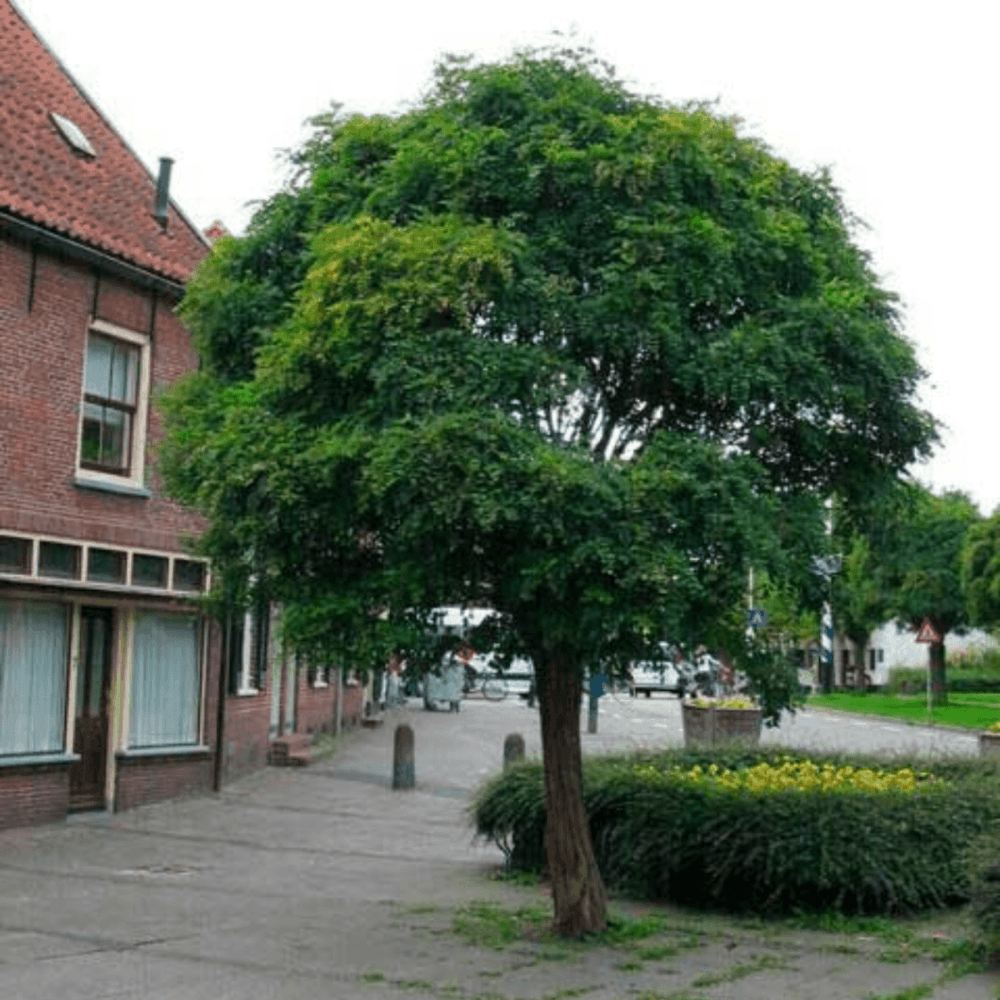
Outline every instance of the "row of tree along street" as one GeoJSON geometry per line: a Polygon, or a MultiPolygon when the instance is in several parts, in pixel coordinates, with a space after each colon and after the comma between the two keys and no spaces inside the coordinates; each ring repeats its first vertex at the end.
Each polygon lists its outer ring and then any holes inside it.
{"type": "MultiPolygon", "coordinates": [[[[316,661],[361,667],[419,653],[431,608],[465,602],[497,609],[475,643],[535,662],[545,765],[548,857],[558,931],[575,935],[604,927],[606,895],[594,858],[581,791],[580,681],[594,663],[611,672],[657,653],[659,639],[723,652],[751,675],[772,719],[794,697],[794,672],[767,642],[747,642],[742,607],[749,567],[765,571],[796,617],[816,609],[824,598],[809,561],[839,543],[825,534],[824,503],[833,496],[849,553],[843,581],[870,622],[883,593],[948,627],[967,614],[937,553],[978,517],[964,497],[932,498],[905,484],[908,466],[932,452],[938,425],[914,400],[924,374],[901,330],[895,294],[881,287],[866,255],[852,240],[853,220],[828,173],[796,170],[706,104],[675,105],[632,93],[589,52],[545,50],[482,66],[454,57],[440,63],[428,93],[400,116],[346,116],[336,107],[312,120],[313,135],[291,157],[294,177],[259,209],[242,239],[222,238],[189,286],[182,308],[201,356],[201,369],[172,388],[162,400],[168,423],[159,466],[170,492],[208,517],[202,548],[213,561],[219,613],[261,594],[282,604],[284,640],[316,661]],[[871,601],[856,582],[874,580],[871,601]]],[[[968,563],[976,615],[997,605],[991,561],[968,563]]]]}

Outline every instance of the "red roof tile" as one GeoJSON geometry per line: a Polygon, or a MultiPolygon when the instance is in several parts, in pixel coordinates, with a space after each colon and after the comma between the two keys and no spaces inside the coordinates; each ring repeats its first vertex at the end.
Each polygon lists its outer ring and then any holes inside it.
{"type": "Polygon", "coordinates": [[[208,251],[204,238],[172,204],[165,232],[153,215],[157,182],[48,49],[9,0],[0,0],[0,209],[170,279],[184,282],[208,251]],[[97,154],[93,158],[73,150],[49,115],[53,112],[69,119],[82,130],[97,154]]]}

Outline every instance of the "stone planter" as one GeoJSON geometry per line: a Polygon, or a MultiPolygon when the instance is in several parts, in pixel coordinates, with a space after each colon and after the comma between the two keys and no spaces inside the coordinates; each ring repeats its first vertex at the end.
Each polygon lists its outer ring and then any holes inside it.
{"type": "Polygon", "coordinates": [[[738,740],[753,745],[758,745],[760,736],[763,714],[761,709],[725,708],[696,706],[685,702],[682,706],[682,713],[685,745],[710,744],[738,740]]]}
{"type": "Polygon", "coordinates": [[[1000,732],[988,732],[981,732],[979,736],[979,744],[980,756],[987,756],[1000,755],[1000,732]]]}

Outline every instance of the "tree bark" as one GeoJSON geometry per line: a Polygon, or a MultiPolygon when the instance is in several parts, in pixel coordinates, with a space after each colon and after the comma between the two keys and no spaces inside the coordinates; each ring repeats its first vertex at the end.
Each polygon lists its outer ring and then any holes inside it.
{"type": "Polygon", "coordinates": [[[545,789],[547,857],[554,909],[553,932],[574,938],[604,930],[607,896],[596,862],[583,798],[580,720],[582,692],[570,664],[554,657],[538,673],[545,789]]]}

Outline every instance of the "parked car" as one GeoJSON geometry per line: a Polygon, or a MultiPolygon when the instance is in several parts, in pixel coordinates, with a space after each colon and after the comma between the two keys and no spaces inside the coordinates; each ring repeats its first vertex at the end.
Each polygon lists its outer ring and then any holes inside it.
{"type": "Polygon", "coordinates": [[[631,664],[629,682],[630,693],[634,697],[643,693],[648,699],[653,691],[662,691],[682,696],[689,682],[689,672],[686,664],[676,659],[673,649],[666,643],[660,643],[664,658],[661,660],[637,661],[631,664]]]}
{"type": "Polygon", "coordinates": [[[655,661],[638,661],[632,664],[629,683],[630,691],[634,697],[641,693],[650,698],[652,691],[663,691],[683,697],[686,692],[696,689],[701,693],[710,696],[718,693],[720,672],[723,666],[718,659],[704,652],[697,655],[693,662],[681,659],[673,647],[664,642],[660,644],[664,659],[655,661]]]}

